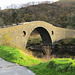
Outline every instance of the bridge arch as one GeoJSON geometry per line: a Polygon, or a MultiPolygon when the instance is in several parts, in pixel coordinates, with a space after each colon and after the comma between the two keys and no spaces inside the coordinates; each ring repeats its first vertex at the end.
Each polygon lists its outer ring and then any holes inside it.
{"type": "MultiPolygon", "coordinates": [[[[39,33],[42,39],[43,45],[46,46],[52,45],[52,40],[50,35],[46,28],[42,27],[37,27],[33,29],[30,33],[28,37],[29,38],[32,32],[35,30],[39,33]]],[[[27,41],[28,43],[28,40],[27,41]]],[[[26,44],[27,46],[27,43],[26,44]]]]}
{"type": "MultiPolygon", "coordinates": [[[[51,24],[48,23],[43,21],[32,21],[34,22],[29,22],[22,25],[13,26],[13,27],[4,28],[0,29],[0,38],[5,34],[9,33],[11,38],[13,39],[9,42],[11,42],[17,46],[18,47],[25,49],[26,47],[27,42],[30,35],[33,30],[36,29],[38,30],[41,36],[44,41],[42,42],[46,45],[47,43],[49,45],[51,42],[53,44],[62,39],[71,38],[75,38],[75,30],[62,28],[56,27],[51,24]]],[[[2,40],[0,40],[0,45],[2,42],[2,40]]]]}

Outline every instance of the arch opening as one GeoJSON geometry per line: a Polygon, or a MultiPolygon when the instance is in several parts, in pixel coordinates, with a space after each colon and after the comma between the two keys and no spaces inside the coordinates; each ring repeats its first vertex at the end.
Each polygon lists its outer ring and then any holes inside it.
{"type": "Polygon", "coordinates": [[[24,33],[23,37],[25,37],[26,33],[27,32],[23,31],[23,35],[24,33]]]}
{"type": "Polygon", "coordinates": [[[54,31],[52,31],[52,35],[54,35],[54,31]]]}
{"type": "Polygon", "coordinates": [[[48,49],[50,45],[51,46],[52,45],[52,41],[50,36],[48,32],[45,28],[41,27],[37,27],[39,28],[35,28],[30,35],[30,36],[27,43],[26,48],[31,50],[32,51],[40,52],[41,54],[41,51],[44,55],[48,54],[45,52],[48,51],[44,49],[48,49]]]}
{"type": "Polygon", "coordinates": [[[51,38],[47,30],[41,27],[40,27],[36,28],[36,29],[40,35],[42,39],[43,45],[48,46],[46,45],[51,45],[52,43],[52,42],[51,38]]]}

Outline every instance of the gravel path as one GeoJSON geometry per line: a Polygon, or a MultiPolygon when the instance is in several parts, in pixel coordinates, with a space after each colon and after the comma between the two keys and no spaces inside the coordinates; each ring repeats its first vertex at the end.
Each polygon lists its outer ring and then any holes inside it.
{"type": "Polygon", "coordinates": [[[35,75],[33,72],[26,68],[22,66],[16,65],[18,64],[11,63],[6,61],[1,58],[0,59],[0,75],[35,75]]]}

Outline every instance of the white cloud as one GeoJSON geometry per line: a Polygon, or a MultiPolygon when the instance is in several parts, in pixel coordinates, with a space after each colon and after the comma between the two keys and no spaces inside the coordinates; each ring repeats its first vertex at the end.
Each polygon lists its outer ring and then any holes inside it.
{"type": "Polygon", "coordinates": [[[6,6],[8,6],[12,4],[24,4],[29,2],[33,2],[34,1],[34,2],[39,1],[57,1],[59,0],[0,0],[0,6],[3,10],[6,6]]]}

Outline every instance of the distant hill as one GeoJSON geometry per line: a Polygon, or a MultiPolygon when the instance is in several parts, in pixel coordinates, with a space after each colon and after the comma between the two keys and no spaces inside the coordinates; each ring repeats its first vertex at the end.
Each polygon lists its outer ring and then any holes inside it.
{"type": "Polygon", "coordinates": [[[50,4],[44,3],[36,5],[32,5],[27,7],[25,7],[18,9],[12,9],[4,10],[0,11],[0,26],[9,25],[10,25],[17,22],[27,22],[34,21],[38,20],[45,21],[59,27],[68,28],[75,29],[75,0],[60,0],[60,1],[53,3],[50,4]]]}

